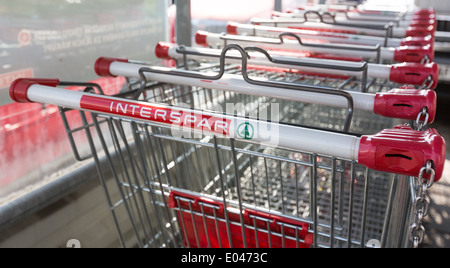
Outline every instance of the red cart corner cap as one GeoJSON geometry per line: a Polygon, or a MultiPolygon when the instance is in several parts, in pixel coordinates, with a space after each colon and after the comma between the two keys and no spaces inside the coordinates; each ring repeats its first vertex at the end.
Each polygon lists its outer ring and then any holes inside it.
{"type": "Polygon", "coordinates": [[[415,37],[415,36],[419,37],[423,37],[431,35],[434,35],[436,31],[436,29],[434,26],[430,25],[426,27],[420,26],[418,26],[408,27],[406,31],[406,36],[408,36],[415,37]]]}
{"type": "Polygon", "coordinates": [[[420,90],[412,88],[402,88],[398,89],[394,89],[385,93],[379,93],[375,95],[374,113],[380,115],[387,117],[411,120],[416,120],[425,107],[429,115],[427,124],[433,123],[435,119],[437,106],[437,95],[435,91],[431,90],[420,90]]]}
{"type": "Polygon", "coordinates": [[[394,61],[403,63],[404,62],[414,62],[418,63],[422,62],[425,58],[428,58],[430,62],[434,61],[435,54],[433,49],[431,45],[426,45],[428,46],[400,46],[402,47],[395,48],[394,55],[394,61]]]}
{"type": "Polygon", "coordinates": [[[430,89],[434,89],[438,86],[439,71],[439,67],[437,63],[433,62],[428,64],[412,63],[408,63],[396,64],[391,66],[390,75],[390,81],[401,84],[426,85],[430,89]]]}
{"type": "Polygon", "coordinates": [[[238,35],[238,26],[239,24],[235,22],[228,22],[227,29],[227,33],[233,35],[238,35]]]}
{"type": "Polygon", "coordinates": [[[29,100],[27,96],[27,92],[30,86],[37,84],[41,85],[54,87],[58,86],[60,82],[59,79],[49,79],[25,78],[21,78],[16,80],[10,85],[9,93],[12,100],[19,103],[28,103],[33,102],[29,100]]]}
{"type": "MultiPolygon", "coordinates": [[[[435,170],[435,182],[439,181],[442,176],[445,162],[446,150],[446,143],[443,137],[434,129],[430,129],[426,131],[417,131],[413,130],[408,126],[398,126],[396,128],[382,131],[375,135],[361,137],[359,152],[358,163],[375,170],[403,175],[418,177],[422,168],[427,166],[427,162],[431,161],[433,169],[435,170]]],[[[424,174],[425,179],[430,179],[430,174],[424,174]]]]}
{"type": "Polygon", "coordinates": [[[436,14],[417,14],[412,16],[412,20],[421,20],[436,19],[436,14]]]}
{"type": "Polygon", "coordinates": [[[412,20],[409,26],[412,27],[426,27],[433,26],[436,30],[437,28],[438,23],[436,19],[430,19],[428,20],[412,20]]]}
{"type": "Polygon", "coordinates": [[[418,47],[431,46],[434,50],[434,44],[435,40],[434,35],[429,35],[424,37],[418,36],[410,36],[405,38],[401,40],[401,46],[420,46],[418,47]]]}
{"type": "Polygon", "coordinates": [[[200,31],[197,31],[195,38],[197,44],[203,46],[208,47],[209,45],[207,41],[208,32],[203,31],[199,30],[200,31]]]}
{"type": "Polygon", "coordinates": [[[160,42],[156,45],[155,50],[155,54],[157,58],[164,59],[171,59],[171,57],[169,55],[169,50],[174,44],[166,42],[160,42]]]}
{"type": "Polygon", "coordinates": [[[110,72],[110,65],[114,62],[128,62],[128,59],[111,58],[107,57],[100,57],[96,62],[94,68],[97,75],[104,77],[115,77],[115,75],[112,75],[110,72]]]}

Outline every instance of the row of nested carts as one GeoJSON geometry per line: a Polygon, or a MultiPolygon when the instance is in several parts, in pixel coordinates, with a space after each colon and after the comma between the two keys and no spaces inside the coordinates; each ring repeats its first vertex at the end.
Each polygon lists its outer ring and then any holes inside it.
{"type": "Polygon", "coordinates": [[[352,7],[306,6],[287,13],[274,13],[270,19],[254,18],[247,24],[229,22],[226,33],[196,32],[197,46],[190,47],[160,42],[155,51],[158,57],[165,60],[166,66],[156,66],[143,62],[107,57],[96,60],[95,70],[99,76],[122,76],[127,78],[127,89],[115,96],[106,96],[99,85],[87,83],[68,83],[53,79],[18,79],[11,85],[10,94],[16,102],[38,102],[59,106],[76,157],[83,161],[73,137],[77,133],[82,133],[98,166],[98,170],[122,245],[128,247],[278,248],[341,247],[417,247],[422,243],[425,231],[422,223],[429,210],[428,189],[441,178],[445,160],[445,141],[436,130],[428,127],[435,120],[438,67],[433,61],[434,51],[435,12],[431,9],[418,9],[401,12],[368,10],[361,6],[352,7]],[[82,92],[64,89],[68,85],[83,86],[82,92]]]}

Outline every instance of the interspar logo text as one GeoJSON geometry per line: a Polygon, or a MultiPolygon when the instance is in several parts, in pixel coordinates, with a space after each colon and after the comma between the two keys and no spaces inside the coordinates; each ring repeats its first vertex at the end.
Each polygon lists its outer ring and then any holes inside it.
{"type": "Polygon", "coordinates": [[[187,128],[226,136],[230,135],[231,120],[224,118],[208,115],[193,111],[165,108],[150,104],[130,102],[117,100],[111,100],[98,97],[88,96],[83,96],[80,103],[80,107],[87,110],[132,118],[164,124],[180,128],[187,128]]]}

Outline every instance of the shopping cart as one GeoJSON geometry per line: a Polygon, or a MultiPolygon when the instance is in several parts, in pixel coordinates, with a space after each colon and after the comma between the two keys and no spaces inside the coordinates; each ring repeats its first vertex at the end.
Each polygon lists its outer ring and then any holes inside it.
{"type": "MultiPolygon", "coordinates": [[[[420,242],[419,228],[408,224],[415,218],[412,203],[418,203],[415,194],[415,180],[406,176],[419,176],[418,183],[430,184],[441,179],[445,157],[445,141],[435,130],[415,131],[407,126],[401,126],[367,136],[351,135],[220,113],[215,113],[145,101],[141,98],[155,99],[155,88],[163,87],[170,104],[176,99],[185,100],[187,95],[177,95],[160,83],[148,84],[140,97],[134,91],[113,97],[90,93],[55,88],[61,83],[57,80],[19,79],[11,85],[10,94],[17,102],[41,102],[62,107],[63,115],[67,108],[91,112],[92,121],[79,130],[86,132],[123,246],[164,247],[362,247],[370,246],[401,247],[420,242]],[[181,129],[194,131],[190,137],[174,135],[181,129]],[[96,141],[100,143],[100,148],[96,148],[96,141]],[[113,180],[106,180],[112,174],[113,180]]],[[[92,91],[91,84],[86,91],[92,91]]]]}
{"type": "MultiPolygon", "coordinates": [[[[339,130],[349,131],[353,113],[357,114],[357,119],[352,126],[353,131],[360,134],[378,130],[395,125],[389,118],[393,118],[420,121],[426,119],[422,116],[425,108],[429,115],[426,124],[432,123],[435,117],[436,97],[435,92],[428,90],[400,89],[398,84],[386,83],[384,79],[359,80],[354,77],[324,77],[280,71],[271,72],[263,69],[249,71],[245,54],[245,50],[235,45],[230,45],[220,54],[220,64],[211,63],[207,64],[209,72],[198,72],[169,68],[159,68],[132,61],[110,58],[100,58],[96,64],[97,74],[101,76],[123,76],[146,80],[158,81],[181,86],[185,85],[199,89],[205,88],[212,89],[216,92],[238,93],[232,101],[240,103],[245,102],[249,95],[257,97],[274,98],[277,103],[287,111],[291,111],[287,118],[290,123],[328,128],[339,130]],[[234,48],[241,52],[236,59],[243,62],[237,66],[228,66],[224,63],[237,55],[228,56],[227,51],[234,48]],[[368,124],[374,126],[378,122],[379,128],[368,128],[368,124]],[[325,116],[318,116],[311,121],[311,116],[321,114],[325,116]],[[211,71],[217,72],[211,75],[211,71]]],[[[193,66],[183,65],[188,69],[193,66]]],[[[211,107],[195,107],[203,109],[211,107]]]]}
{"type": "Polygon", "coordinates": [[[227,26],[227,30],[228,34],[239,35],[245,35],[278,38],[281,33],[291,33],[296,35],[303,39],[316,40],[332,43],[346,43],[364,45],[382,45],[386,47],[398,47],[406,45],[419,44],[424,45],[433,45],[433,38],[431,38],[428,32],[423,33],[419,36],[411,36],[404,38],[393,38],[388,35],[384,37],[376,36],[341,33],[325,32],[310,30],[296,29],[258,25],[229,22],[227,26]]]}
{"type": "MultiPolygon", "coordinates": [[[[324,19],[328,18],[328,16],[333,16],[335,21],[339,23],[358,23],[358,25],[362,25],[376,26],[374,25],[383,26],[392,23],[394,27],[402,28],[415,27],[420,27],[437,26],[436,16],[435,11],[429,11],[429,14],[419,14],[415,15],[397,14],[386,16],[379,15],[347,10],[326,9],[322,9],[309,10],[301,8],[297,10],[291,10],[288,12],[275,12],[272,14],[272,18],[277,19],[290,19],[297,20],[305,18],[305,13],[312,11],[321,14],[324,19]]],[[[320,17],[315,19],[320,22],[320,17]]]]}
{"type": "Polygon", "coordinates": [[[254,18],[250,21],[253,25],[265,25],[275,27],[281,27],[286,28],[317,31],[350,34],[387,37],[404,38],[411,36],[421,36],[434,35],[436,30],[436,21],[428,21],[429,25],[428,26],[425,22],[419,25],[404,27],[397,26],[396,28],[394,23],[377,24],[357,24],[350,22],[344,22],[338,21],[335,14],[328,12],[305,11],[302,19],[284,19],[274,18],[270,19],[254,18]],[[312,20],[310,20],[311,14],[317,18],[312,20]]]}
{"type": "MultiPolygon", "coordinates": [[[[280,123],[235,115],[201,111],[209,108],[208,104],[242,99],[243,95],[223,95],[205,88],[205,83],[211,86],[212,80],[204,81],[198,87],[174,86],[180,77],[170,75],[169,82],[141,79],[138,89],[113,97],[54,88],[62,84],[57,80],[19,80],[11,86],[11,97],[18,102],[41,102],[59,106],[63,116],[71,109],[91,112],[92,123],[82,111],[83,127],[75,128],[66,122],[70,138],[75,131],[86,133],[117,228],[122,246],[163,247],[355,247],[373,246],[400,247],[420,243],[420,225],[409,227],[414,220],[414,207],[410,203],[417,200],[416,191],[423,181],[411,179],[405,176],[427,177],[431,183],[441,178],[445,154],[445,143],[435,130],[415,131],[405,126],[383,131],[374,136],[364,136],[299,126],[285,122],[292,117],[299,117],[299,109],[291,113],[284,113],[280,123]],[[188,107],[178,108],[187,103],[188,107]]],[[[102,60],[97,62],[97,72],[113,75],[122,64],[127,66],[128,76],[148,72],[145,66],[129,69],[129,62],[108,59],[106,66],[102,60]]],[[[309,115],[308,124],[320,117],[328,117],[331,122],[324,124],[333,130],[337,121],[329,111],[322,115],[310,107],[304,106],[301,115],[309,115]]],[[[384,120],[370,120],[360,130],[375,133],[384,128],[390,128],[393,121],[384,120]]],[[[93,91],[94,85],[86,85],[86,91],[93,91]]],[[[259,106],[268,99],[258,100],[259,106]]],[[[365,116],[353,118],[356,122],[365,116]]],[[[271,91],[281,90],[275,87],[271,91]]]]}
{"type": "Polygon", "coordinates": [[[367,10],[362,5],[356,6],[348,6],[342,7],[326,5],[316,5],[314,6],[306,6],[300,7],[296,10],[291,10],[288,12],[274,12],[273,17],[288,18],[304,18],[306,13],[311,11],[318,12],[323,14],[330,13],[334,15],[338,21],[347,23],[352,22],[356,22],[360,25],[385,25],[393,22],[395,27],[420,27],[432,25],[436,26],[436,13],[433,8],[427,9],[420,9],[412,11],[402,10],[395,11],[391,10],[367,10]]]}
{"type": "Polygon", "coordinates": [[[433,38],[429,37],[421,38],[408,37],[400,46],[394,47],[384,47],[379,44],[374,46],[350,44],[318,43],[314,43],[288,32],[278,32],[276,37],[267,38],[266,37],[237,35],[235,34],[212,33],[204,31],[198,31],[196,34],[196,42],[198,45],[222,49],[229,44],[237,44],[243,47],[250,47],[254,46],[270,50],[276,50],[302,52],[304,53],[303,57],[314,57],[353,61],[358,61],[365,60],[369,62],[380,63],[389,63],[396,62],[400,63],[407,62],[414,62],[418,63],[431,62],[434,60],[433,38]],[[354,56],[356,52],[358,57],[354,56]]]}

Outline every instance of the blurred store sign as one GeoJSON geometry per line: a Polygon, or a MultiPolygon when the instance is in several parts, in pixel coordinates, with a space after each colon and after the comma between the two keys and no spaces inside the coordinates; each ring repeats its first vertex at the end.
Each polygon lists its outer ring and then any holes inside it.
{"type": "Polygon", "coordinates": [[[0,74],[0,88],[5,88],[9,87],[12,82],[17,79],[22,78],[32,78],[34,77],[33,70],[32,68],[26,68],[28,69],[19,70],[12,72],[0,74]]]}
{"type": "Polygon", "coordinates": [[[57,77],[62,80],[83,81],[89,81],[96,78],[93,68],[95,60],[101,56],[127,57],[149,61],[154,60],[153,49],[157,42],[164,40],[165,36],[167,0],[131,0],[126,2],[115,0],[84,1],[78,0],[50,0],[36,1],[32,0],[16,1],[0,0],[0,76],[2,80],[0,86],[0,106],[11,102],[7,93],[8,79],[14,76],[24,75],[24,70],[33,70],[33,74],[37,77],[57,77]]]}
{"type": "Polygon", "coordinates": [[[9,86],[16,78],[33,77],[58,78],[62,81],[93,82],[100,84],[108,94],[114,94],[123,89],[125,78],[99,78],[94,71],[95,60],[102,56],[119,57],[149,61],[155,61],[154,48],[158,42],[166,39],[166,12],[169,0],[98,0],[94,1],[76,0],[24,0],[18,1],[0,0],[0,171],[0,200],[9,194],[51,176],[56,171],[62,170],[75,162],[57,107],[45,106],[38,104],[14,104],[9,96],[9,86]]]}

